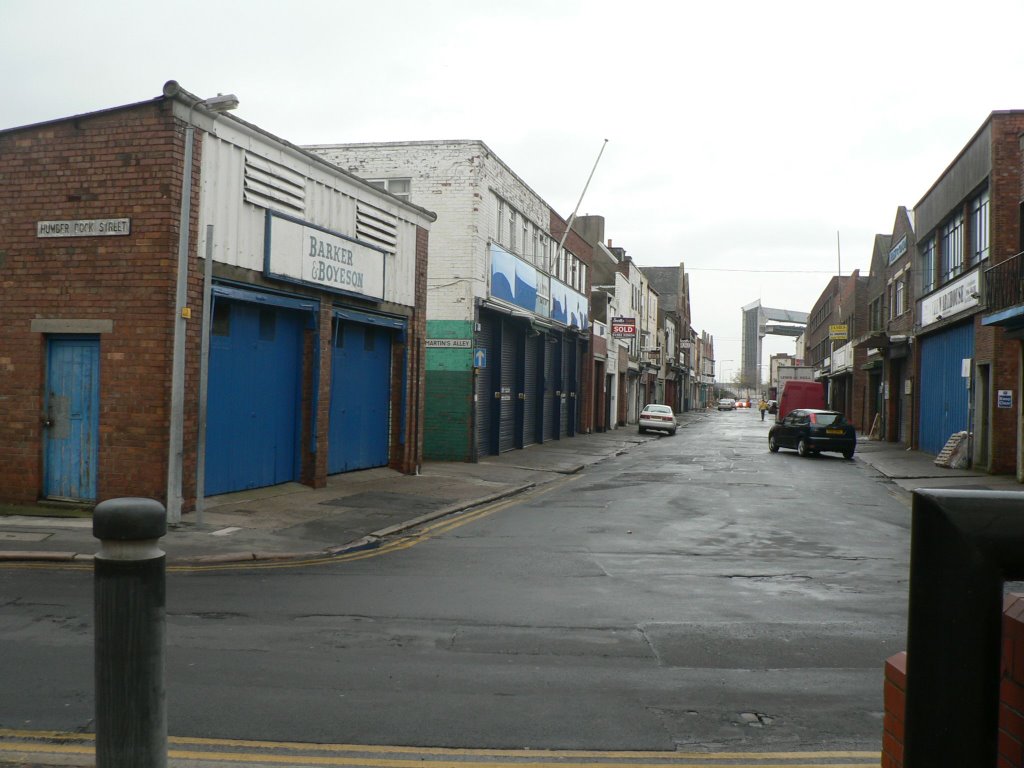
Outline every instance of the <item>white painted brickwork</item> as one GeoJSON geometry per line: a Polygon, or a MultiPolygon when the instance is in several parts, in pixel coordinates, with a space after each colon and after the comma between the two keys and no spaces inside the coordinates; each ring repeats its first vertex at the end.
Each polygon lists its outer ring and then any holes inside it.
{"type": "Polygon", "coordinates": [[[549,207],[480,141],[452,141],[448,142],[402,142],[378,144],[321,145],[306,147],[353,174],[368,179],[411,178],[411,202],[438,214],[431,228],[428,265],[428,318],[432,320],[469,320],[474,318],[474,300],[488,296],[489,266],[488,243],[496,239],[498,198],[502,198],[543,232],[548,233],[550,221],[549,207]]]}

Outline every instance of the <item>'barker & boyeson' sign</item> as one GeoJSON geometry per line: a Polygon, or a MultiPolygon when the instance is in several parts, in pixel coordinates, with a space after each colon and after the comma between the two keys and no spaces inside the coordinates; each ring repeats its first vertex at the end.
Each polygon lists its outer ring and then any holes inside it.
{"type": "Polygon", "coordinates": [[[348,237],[268,211],[265,259],[265,272],[267,276],[314,285],[329,290],[360,295],[378,299],[384,299],[385,271],[385,255],[383,251],[348,237]]]}

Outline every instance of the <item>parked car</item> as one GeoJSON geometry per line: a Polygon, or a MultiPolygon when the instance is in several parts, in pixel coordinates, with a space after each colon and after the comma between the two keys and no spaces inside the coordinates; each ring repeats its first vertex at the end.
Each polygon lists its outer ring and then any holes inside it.
{"type": "Polygon", "coordinates": [[[674,412],[670,406],[658,404],[647,404],[642,410],[639,417],[639,432],[644,433],[648,430],[658,430],[665,431],[672,435],[676,434],[677,426],[674,412]]]}
{"type": "Polygon", "coordinates": [[[778,413],[779,404],[777,400],[772,399],[767,401],[768,407],[768,413],[773,415],[778,413]]]}
{"type": "Polygon", "coordinates": [[[717,407],[718,411],[727,410],[735,410],[736,406],[736,401],[731,398],[723,398],[718,400],[717,407]]]}
{"type": "Polygon", "coordinates": [[[808,456],[824,451],[841,453],[846,459],[852,459],[856,448],[856,434],[854,428],[841,412],[816,409],[795,409],[771,427],[768,438],[769,450],[774,453],[781,448],[796,449],[801,456],[808,456]]]}

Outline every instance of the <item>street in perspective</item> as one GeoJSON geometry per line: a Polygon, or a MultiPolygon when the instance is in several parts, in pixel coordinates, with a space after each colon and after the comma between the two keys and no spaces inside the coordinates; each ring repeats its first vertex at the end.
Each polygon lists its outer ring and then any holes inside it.
{"type": "MultiPolygon", "coordinates": [[[[871,465],[872,450],[899,450],[862,440],[852,461],[829,452],[809,457],[768,448],[769,427],[754,408],[682,413],[676,435],[623,429],[537,446],[470,465],[426,464],[420,478],[381,471],[352,504],[306,489],[263,501],[224,502],[210,509],[207,526],[168,530],[166,697],[171,763],[406,765],[404,761],[559,762],[583,763],[721,765],[878,765],[882,735],[884,662],[905,647],[910,498],[906,489],[871,465]],[[419,524],[388,530],[386,508],[416,499],[416,483],[447,472],[475,477],[484,503],[450,512],[425,489],[418,499],[419,524]],[[259,528],[261,511],[290,505],[316,509],[284,529],[259,528]],[[232,551],[232,537],[252,537],[264,551],[291,549],[291,555],[231,559],[210,553],[232,551]],[[513,474],[523,479],[515,494],[498,493],[513,474]]],[[[0,625],[5,650],[0,660],[0,762],[91,764],[93,721],[93,591],[87,528],[50,528],[51,520],[22,520],[3,525],[5,549],[28,547],[13,534],[36,532],[37,558],[0,560],[0,625]]]]}

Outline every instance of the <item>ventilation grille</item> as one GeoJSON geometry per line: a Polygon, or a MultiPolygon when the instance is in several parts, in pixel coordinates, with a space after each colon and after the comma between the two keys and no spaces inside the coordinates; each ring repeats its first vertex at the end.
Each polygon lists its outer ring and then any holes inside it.
{"type": "Polygon", "coordinates": [[[380,247],[392,254],[396,253],[398,240],[397,227],[397,217],[361,201],[357,201],[356,224],[356,230],[357,238],[371,243],[380,247]]]}
{"type": "Polygon", "coordinates": [[[247,151],[245,155],[244,180],[244,200],[258,206],[290,214],[300,214],[304,213],[305,191],[305,178],[283,166],[247,151]]]}

